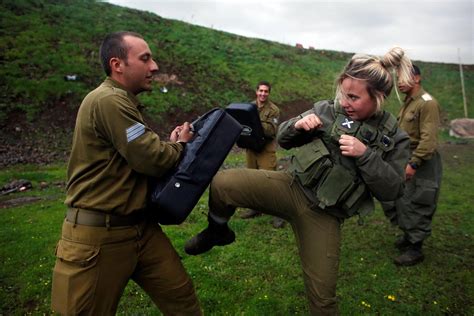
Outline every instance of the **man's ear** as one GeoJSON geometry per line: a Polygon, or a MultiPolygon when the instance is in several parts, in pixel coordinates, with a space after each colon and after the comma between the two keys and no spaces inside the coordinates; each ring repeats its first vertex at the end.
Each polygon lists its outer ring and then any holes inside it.
{"type": "Polygon", "coordinates": [[[421,81],[421,76],[419,75],[414,75],[414,80],[416,84],[419,84],[421,81]]]}
{"type": "Polygon", "coordinates": [[[112,72],[118,73],[122,73],[122,60],[116,57],[112,57],[109,62],[112,72]]]}

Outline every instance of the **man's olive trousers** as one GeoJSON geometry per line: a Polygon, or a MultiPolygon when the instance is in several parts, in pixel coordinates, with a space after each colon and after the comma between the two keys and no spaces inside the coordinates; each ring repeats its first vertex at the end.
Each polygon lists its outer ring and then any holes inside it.
{"type": "Polygon", "coordinates": [[[381,203],[385,213],[392,223],[398,225],[400,229],[404,232],[405,238],[412,243],[422,242],[432,233],[432,222],[437,206],[441,186],[442,174],[442,163],[441,156],[436,151],[431,159],[423,162],[421,166],[417,169],[414,177],[406,183],[404,195],[395,202],[387,202],[381,203]]]}
{"type": "Polygon", "coordinates": [[[261,152],[256,152],[247,148],[246,152],[246,167],[252,169],[276,170],[277,166],[276,151],[276,145],[275,140],[265,145],[261,152]]]}
{"type": "Polygon", "coordinates": [[[201,311],[192,282],[186,272],[178,255],[159,225],[145,222],[134,226],[110,227],[111,228],[76,225],[65,220],[62,229],[62,237],[58,243],[56,250],[56,262],[53,273],[52,290],[52,307],[54,311],[64,315],[114,315],[120,298],[130,278],[144,289],[164,315],[200,315],[201,311]]]}

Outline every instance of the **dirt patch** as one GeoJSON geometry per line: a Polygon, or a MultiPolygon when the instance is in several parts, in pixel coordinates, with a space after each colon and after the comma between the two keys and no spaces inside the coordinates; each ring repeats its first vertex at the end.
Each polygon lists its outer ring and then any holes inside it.
{"type": "Polygon", "coordinates": [[[9,208],[15,207],[36,202],[40,200],[42,200],[42,198],[38,197],[19,197],[21,198],[16,198],[8,200],[2,201],[0,201],[0,209],[9,208]]]}
{"type": "Polygon", "coordinates": [[[314,103],[314,102],[307,100],[293,100],[295,101],[290,101],[280,104],[280,109],[281,113],[280,120],[282,122],[294,117],[312,108],[314,103]]]}
{"type": "Polygon", "coordinates": [[[457,167],[465,167],[469,166],[474,167],[474,142],[470,142],[454,143],[450,142],[444,143],[439,146],[439,150],[444,166],[457,167]]]}
{"type": "Polygon", "coordinates": [[[77,109],[71,109],[67,107],[65,102],[58,102],[39,115],[38,119],[32,121],[28,121],[25,113],[18,111],[10,113],[7,122],[2,128],[2,132],[0,135],[0,167],[17,164],[43,164],[66,160],[68,156],[77,109]]]}
{"type": "MultiPolygon", "coordinates": [[[[6,124],[2,126],[2,133],[0,133],[0,167],[18,164],[46,164],[68,160],[77,112],[77,108],[70,108],[64,100],[48,107],[34,122],[29,122],[24,112],[14,112],[10,114],[6,124]]],[[[167,140],[174,127],[186,121],[191,122],[206,112],[206,109],[196,109],[192,111],[184,111],[180,109],[175,109],[163,114],[159,122],[145,115],[145,121],[162,139],[167,140]]],[[[282,122],[298,115],[312,108],[313,102],[309,100],[299,99],[279,104],[281,112],[280,121],[282,122]]],[[[442,156],[452,154],[452,150],[463,151],[463,145],[451,144],[443,144],[439,150],[446,153],[442,156]]]]}
{"type": "Polygon", "coordinates": [[[174,110],[163,114],[161,118],[160,122],[156,121],[145,115],[144,120],[152,130],[159,135],[162,140],[168,140],[169,136],[174,128],[179,125],[183,124],[185,122],[192,122],[198,118],[198,117],[206,112],[206,110],[199,111],[199,110],[185,112],[180,109],[172,109],[174,110]]]}
{"type": "MultiPolygon", "coordinates": [[[[64,100],[50,106],[33,121],[28,121],[25,113],[20,111],[10,113],[5,125],[2,126],[2,133],[0,133],[0,167],[18,164],[46,164],[61,161],[67,161],[69,154],[77,112],[77,108],[68,107],[64,100]]],[[[180,109],[175,109],[163,114],[159,122],[145,115],[145,121],[162,139],[167,140],[174,127],[186,121],[191,122],[207,111],[206,109],[196,109],[192,111],[184,111],[180,109]]],[[[279,104],[281,111],[281,122],[295,116],[311,108],[312,102],[305,100],[297,100],[279,104]]]]}

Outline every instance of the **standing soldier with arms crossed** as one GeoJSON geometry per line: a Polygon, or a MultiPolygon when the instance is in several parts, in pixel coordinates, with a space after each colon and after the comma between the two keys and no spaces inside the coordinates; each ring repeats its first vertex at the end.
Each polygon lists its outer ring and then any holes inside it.
{"type": "Polygon", "coordinates": [[[400,128],[408,133],[411,143],[411,157],[405,169],[406,177],[406,184],[404,195],[394,203],[382,203],[386,215],[393,224],[397,225],[405,233],[395,243],[396,247],[402,251],[401,255],[394,259],[395,264],[401,266],[411,266],[423,261],[422,245],[424,240],[431,234],[431,228],[432,219],[436,209],[442,176],[442,160],[437,150],[438,144],[438,132],[440,124],[440,107],[437,101],[422,88],[421,81],[421,72],[417,66],[413,64],[412,73],[414,80],[413,85],[399,84],[399,88],[406,96],[398,118],[400,128]]]}
{"type": "MultiPolygon", "coordinates": [[[[256,100],[253,102],[257,107],[266,142],[263,149],[259,152],[250,149],[246,149],[246,167],[252,169],[276,170],[277,165],[276,152],[277,143],[276,142],[276,135],[278,127],[278,123],[280,114],[280,110],[274,103],[269,100],[269,96],[271,92],[271,84],[266,81],[261,81],[257,84],[256,91],[256,100]]],[[[262,213],[253,209],[249,209],[245,213],[241,215],[241,218],[248,219],[262,215],[262,213]]],[[[285,222],[282,218],[274,217],[272,221],[275,228],[280,228],[284,226],[285,222]]]]}
{"type": "Polygon", "coordinates": [[[62,235],[56,249],[56,262],[53,273],[52,288],[52,307],[55,312],[67,315],[115,315],[119,300],[130,278],[144,289],[164,315],[202,315],[192,282],[185,270],[177,253],[167,237],[146,208],[148,177],[161,177],[179,162],[185,143],[191,139],[190,124],[186,122],[173,130],[169,142],[163,141],[144,123],[136,94],[151,90],[153,78],[158,69],[147,44],[140,34],[129,32],[119,32],[106,35],[100,49],[101,61],[107,76],[104,82],[85,97],[78,111],[71,153],[67,171],[68,180],[65,204],[69,207],[62,228],[62,235]]]}

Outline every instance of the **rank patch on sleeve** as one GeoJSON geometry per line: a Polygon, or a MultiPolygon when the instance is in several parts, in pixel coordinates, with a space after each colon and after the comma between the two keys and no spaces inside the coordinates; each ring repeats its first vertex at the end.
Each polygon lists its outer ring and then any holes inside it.
{"type": "Polygon", "coordinates": [[[134,140],[144,134],[145,130],[145,126],[144,125],[140,123],[137,123],[126,129],[127,141],[128,142],[130,142],[134,140]]]}

